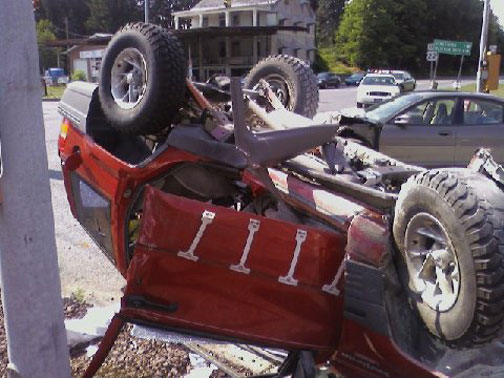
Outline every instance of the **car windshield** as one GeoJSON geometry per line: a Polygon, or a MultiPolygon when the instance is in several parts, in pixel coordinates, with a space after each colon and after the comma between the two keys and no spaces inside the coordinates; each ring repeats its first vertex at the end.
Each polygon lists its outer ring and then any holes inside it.
{"type": "Polygon", "coordinates": [[[367,85],[395,85],[395,79],[391,76],[369,76],[365,77],[362,83],[362,84],[367,85]]]}
{"type": "Polygon", "coordinates": [[[394,73],[392,74],[396,80],[404,80],[404,74],[400,73],[394,73]]]}
{"type": "Polygon", "coordinates": [[[365,118],[373,122],[377,122],[382,120],[386,120],[391,118],[399,112],[410,105],[422,99],[422,96],[414,94],[407,94],[409,95],[400,96],[381,103],[370,108],[366,111],[365,118]]]}
{"type": "Polygon", "coordinates": [[[317,78],[327,78],[330,74],[327,72],[323,73],[319,73],[317,76],[317,78]]]}
{"type": "Polygon", "coordinates": [[[360,79],[364,76],[361,74],[355,73],[357,74],[353,74],[348,78],[353,79],[360,79]]]}

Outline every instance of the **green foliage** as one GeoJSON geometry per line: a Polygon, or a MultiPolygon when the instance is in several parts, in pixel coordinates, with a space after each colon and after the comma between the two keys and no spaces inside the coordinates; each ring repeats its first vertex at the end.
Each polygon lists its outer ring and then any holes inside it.
{"type": "MultiPolygon", "coordinates": [[[[338,28],[335,32],[337,58],[349,64],[365,68],[380,67],[406,68],[415,71],[428,68],[425,58],[426,46],[435,39],[441,39],[473,42],[472,56],[465,58],[465,66],[474,70],[477,65],[479,40],[481,29],[483,3],[479,0],[352,0],[346,6],[338,28]]],[[[497,22],[496,16],[492,15],[490,24],[489,43],[500,45],[504,50],[504,32],[497,22]]],[[[440,59],[440,70],[453,73],[458,70],[460,57],[442,55],[440,59]]]]}
{"type": "Polygon", "coordinates": [[[393,0],[353,0],[347,6],[338,31],[336,37],[336,43],[339,53],[343,59],[352,65],[361,67],[380,66],[387,66],[391,64],[392,57],[401,53],[400,42],[398,37],[399,29],[396,24],[393,17],[395,4],[393,0]]]}
{"type": "Polygon", "coordinates": [[[319,45],[323,46],[332,45],[334,42],[334,32],[338,27],[345,3],[345,0],[319,0],[317,4],[316,19],[317,17],[317,34],[319,45]]]}
{"type": "Polygon", "coordinates": [[[86,296],[85,292],[82,288],[78,288],[71,294],[71,298],[75,300],[77,302],[82,304],[86,303],[86,296]]]}
{"type": "Polygon", "coordinates": [[[86,73],[82,70],[76,70],[72,73],[71,78],[71,80],[74,81],[86,81],[86,73]]]}
{"type": "MultiPolygon", "coordinates": [[[[70,38],[79,38],[99,32],[104,33],[115,33],[120,27],[129,22],[142,21],[144,17],[144,0],[43,0],[36,14],[37,19],[48,18],[53,24],[57,38],[66,38],[66,25],[68,21],[68,33],[70,38]]],[[[200,0],[149,0],[149,21],[167,27],[173,27],[173,21],[172,12],[189,9],[200,0]]]]}
{"type": "Polygon", "coordinates": [[[338,60],[335,47],[325,47],[323,48],[319,48],[314,62],[313,69],[316,72],[321,72],[328,71],[333,72],[339,74],[350,74],[354,72],[355,68],[350,67],[346,65],[342,62],[338,60]]]}
{"type": "Polygon", "coordinates": [[[52,24],[49,20],[41,20],[36,23],[36,27],[37,41],[39,48],[39,66],[42,74],[47,67],[53,67],[57,65],[57,53],[55,49],[46,47],[45,44],[46,42],[55,40],[56,37],[53,31],[54,28],[52,24]]]}
{"type": "Polygon", "coordinates": [[[67,86],[63,85],[50,85],[52,86],[47,86],[47,95],[43,95],[43,99],[51,99],[53,100],[57,99],[61,99],[62,96],[67,86]]]}
{"type": "Polygon", "coordinates": [[[143,19],[143,13],[137,1],[133,0],[90,0],[89,3],[90,16],[85,24],[89,33],[102,32],[115,33],[120,27],[129,22],[140,21],[143,19]]]}

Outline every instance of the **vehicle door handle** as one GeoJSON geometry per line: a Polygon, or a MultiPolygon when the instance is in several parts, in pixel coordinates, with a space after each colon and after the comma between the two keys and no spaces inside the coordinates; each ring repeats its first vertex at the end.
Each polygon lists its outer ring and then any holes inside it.
{"type": "Polygon", "coordinates": [[[442,131],[438,133],[438,135],[443,136],[448,136],[452,134],[449,132],[442,131]]]}

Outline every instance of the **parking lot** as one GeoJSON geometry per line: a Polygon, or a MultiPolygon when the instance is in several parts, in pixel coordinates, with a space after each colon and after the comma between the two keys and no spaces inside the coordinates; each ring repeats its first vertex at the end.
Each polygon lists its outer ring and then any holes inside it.
{"type": "MultiPolygon", "coordinates": [[[[357,86],[347,87],[343,84],[340,88],[334,89],[321,89],[320,91],[319,112],[323,112],[342,109],[356,106],[357,86]]],[[[430,80],[417,80],[417,90],[428,90],[430,85],[430,80]]],[[[440,88],[445,87],[450,87],[452,80],[440,80],[438,82],[440,88]]],[[[471,83],[472,82],[464,79],[463,85],[471,83]]]]}

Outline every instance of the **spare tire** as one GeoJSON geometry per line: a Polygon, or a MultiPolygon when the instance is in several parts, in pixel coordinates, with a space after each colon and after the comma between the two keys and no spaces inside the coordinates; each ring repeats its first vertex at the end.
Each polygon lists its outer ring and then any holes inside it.
{"type": "Polygon", "coordinates": [[[316,77],[310,67],[304,62],[297,58],[286,55],[275,55],[266,58],[257,63],[251,70],[246,78],[244,87],[247,89],[253,89],[256,84],[263,78],[269,84],[286,109],[309,118],[313,118],[317,111],[319,99],[319,94],[316,77]]]}
{"type": "Polygon", "coordinates": [[[410,294],[411,302],[429,331],[443,342],[453,347],[466,347],[488,342],[498,336],[503,324],[504,316],[504,202],[504,194],[495,182],[481,174],[464,169],[427,171],[410,178],[402,187],[396,204],[393,234],[401,256],[405,283],[410,294]]]}
{"type": "Polygon", "coordinates": [[[113,37],[108,46],[102,62],[99,91],[100,102],[105,115],[115,129],[121,132],[132,134],[153,134],[159,132],[171,124],[173,118],[178,111],[184,99],[186,82],[187,65],[183,48],[181,44],[173,34],[156,25],[141,23],[130,23],[125,26],[113,37]]]}

